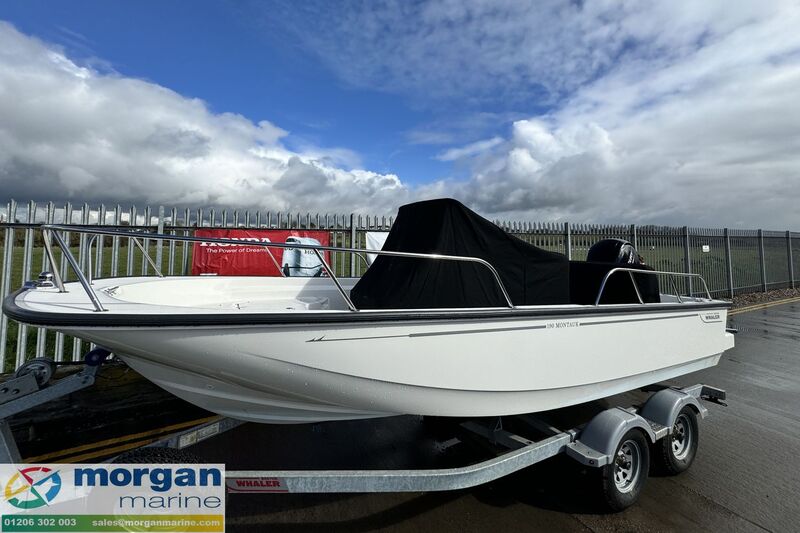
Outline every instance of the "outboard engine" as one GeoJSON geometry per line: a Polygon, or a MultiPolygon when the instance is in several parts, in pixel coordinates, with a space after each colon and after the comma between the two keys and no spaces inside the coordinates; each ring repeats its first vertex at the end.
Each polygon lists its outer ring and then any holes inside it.
{"type": "MultiPolygon", "coordinates": [[[[283,252],[282,269],[285,277],[321,277],[323,270],[323,265],[312,249],[289,248],[285,248],[283,252]]],[[[285,244],[299,244],[320,246],[320,242],[316,239],[304,237],[290,236],[285,239],[285,244]]]]}
{"type": "Polygon", "coordinates": [[[643,260],[634,247],[630,242],[622,239],[603,239],[595,244],[588,250],[587,261],[592,262],[600,262],[622,264],[644,264],[643,260]]]}

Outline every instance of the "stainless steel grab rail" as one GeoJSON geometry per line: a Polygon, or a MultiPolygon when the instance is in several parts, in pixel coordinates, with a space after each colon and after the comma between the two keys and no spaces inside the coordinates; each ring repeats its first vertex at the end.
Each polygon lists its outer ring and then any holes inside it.
{"type": "MultiPolygon", "coordinates": [[[[87,280],[91,286],[93,282],[93,277],[92,270],[93,268],[91,251],[94,244],[101,235],[94,235],[88,242],[86,253],[87,261],[87,280]]],[[[146,248],[141,244],[138,238],[131,238],[142,253],[147,262],[151,266],[158,277],[165,277],[150,255],[146,248]]]]}
{"type": "Polygon", "coordinates": [[[705,280],[700,274],[694,273],[683,273],[662,271],[644,270],[622,267],[617,267],[608,271],[601,283],[594,305],[598,307],[608,280],[614,274],[618,272],[628,272],[640,304],[644,304],[644,302],[637,284],[634,278],[634,274],[661,275],[666,275],[670,276],[670,280],[675,290],[675,294],[680,304],[683,301],[675,283],[674,277],[681,277],[698,278],[702,281],[708,300],[712,299],[711,295],[705,280]]]}
{"type": "MultiPolygon", "coordinates": [[[[154,261],[145,247],[140,242],[138,238],[131,238],[139,249],[158,277],[165,277],[154,261]]],[[[87,254],[88,263],[87,278],[90,284],[93,282],[91,249],[94,244],[100,235],[95,235],[89,240],[87,254]]],[[[281,277],[286,277],[280,265],[275,258],[271,251],[267,248],[267,253],[279,273],[281,277]]],[[[354,253],[364,264],[368,269],[369,263],[364,255],[360,253],[354,253]]]]}
{"type": "MultiPolygon", "coordinates": [[[[508,308],[515,307],[496,269],[487,261],[474,257],[364,249],[333,246],[312,245],[295,243],[268,243],[204,237],[197,237],[147,233],[148,238],[187,242],[203,242],[242,246],[259,246],[267,248],[296,249],[306,249],[314,251],[320,259],[325,270],[351,311],[359,311],[350,298],[320,251],[342,252],[359,254],[364,253],[397,257],[477,263],[490,271],[502,293],[508,308]]],[[[49,224],[41,226],[43,233],[52,234],[90,299],[96,311],[105,311],[89,281],[81,270],[70,249],[59,236],[58,231],[66,231],[86,234],[138,238],[144,234],[126,231],[49,224]]],[[[54,279],[60,292],[67,292],[60,276],[54,279]]],[[[57,266],[50,250],[48,256],[53,272],[57,271],[57,266]]],[[[151,263],[154,269],[159,272],[155,265],[151,263]]],[[[48,244],[48,238],[43,239],[48,244]]]]}
{"type": "MultiPolygon", "coordinates": [[[[277,263],[269,248],[291,249],[295,248],[312,250],[320,260],[325,271],[332,281],[350,310],[355,312],[359,310],[354,304],[320,251],[346,252],[356,255],[366,262],[366,258],[362,254],[367,253],[397,257],[468,262],[480,264],[491,272],[506,302],[506,306],[511,309],[515,307],[496,269],[487,261],[475,257],[362,249],[334,246],[313,245],[294,243],[269,243],[217,238],[183,236],[152,233],[148,233],[146,237],[170,241],[214,243],[241,246],[263,246],[277,267],[277,263]]],[[[54,257],[50,240],[50,235],[54,238],[68,262],[76,274],[81,285],[89,297],[96,311],[105,311],[92,286],[91,271],[88,278],[83,273],[68,246],[57,232],[65,231],[95,235],[89,242],[88,259],[89,271],[92,267],[91,248],[97,236],[103,235],[132,238],[159,277],[164,277],[138,239],[144,235],[142,233],[109,229],[102,229],[50,224],[40,226],[43,232],[45,251],[53,273],[56,287],[62,292],[67,292],[54,257]]],[[[610,270],[603,278],[594,305],[599,306],[609,278],[619,272],[628,272],[630,278],[640,304],[645,304],[633,274],[668,275],[679,303],[683,302],[674,278],[678,277],[699,278],[703,284],[708,299],[712,299],[705,279],[699,274],[644,270],[621,267],[617,267],[610,270]]]]}
{"type": "MultiPolygon", "coordinates": [[[[105,311],[90,283],[85,276],[76,260],[69,249],[69,247],[63,240],[57,231],[53,231],[52,236],[62,251],[62,253],[78,277],[80,283],[90,299],[96,311],[99,312],[105,311]]],[[[52,271],[57,272],[58,268],[53,257],[51,251],[47,256],[51,263],[52,271]]],[[[54,275],[54,279],[58,282],[58,288],[60,292],[67,292],[62,280],[54,275]]],[[[45,243],[49,242],[47,237],[44,240],[45,243]]]]}

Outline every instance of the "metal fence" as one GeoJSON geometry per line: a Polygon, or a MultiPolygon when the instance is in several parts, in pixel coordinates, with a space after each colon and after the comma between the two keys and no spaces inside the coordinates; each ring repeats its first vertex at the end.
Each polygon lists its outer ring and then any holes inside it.
{"type": "MultiPolygon", "coordinates": [[[[795,286],[800,264],[800,232],[658,226],[612,225],[494,221],[502,228],[528,242],[545,249],[562,253],[575,260],[585,259],[589,248],[600,239],[615,237],[630,240],[649,264],[657,270],[703,274],[713,296],[730,298],[737,294],[795,286]]],[[[177,235],[191,235],[198,227],[265,228],[329,231],[331,246],[365,248],[367,231],[389,231],[394,217],[347,214],[286,213],[251,210],[210,209],[144,208],[101,205],[97,206],[30,202],[21,205],[11,200],[5,208],[0,207],[0,228],[4,233],[0,250],[0,297],[4,297],[43,270],[48,269],[37,225],[43,223],[114,226],[177,235]]],[[[27,359],[47,355],[59,360],[79,359],[85,349],[85,343],[62,334],[17,324],[0,314],[0,346],[3,356],[3,371],[10,371],[27,359]]],[[[125,237],[100,237],[89,258],[86,235],[65,235],[82,269],[91,263],[94,277],[149,274],[152,270],[141,251],[125,237]]],[[[145,239],[143,244],[162,272],[171,275],[189,275],[192,249],[188,244],[145,239]]],[[[360,276],[366,267],[346,252],[333,252],[331,256],[331,265],[337,276],[360,276]]],[[[65,258],[58,253],[56,258],[65,281],[71,278],[65,258]]],[[[688,279],[682,290],[688,294],[700,294],[688,279]]]]}

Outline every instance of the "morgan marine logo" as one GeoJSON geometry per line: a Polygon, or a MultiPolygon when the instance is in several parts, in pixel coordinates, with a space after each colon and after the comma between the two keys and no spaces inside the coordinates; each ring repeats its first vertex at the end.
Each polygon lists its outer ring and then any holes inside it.
{"type": "Polygon", "coordinates": [[[13,506],[22,509],[33,509],[48,505],[55,499],[61,489],[61,478],[58,472],[46,467],[34,467],[19,469],[7,482],[4,489],[4,496],[7,502],[13,506]]]}

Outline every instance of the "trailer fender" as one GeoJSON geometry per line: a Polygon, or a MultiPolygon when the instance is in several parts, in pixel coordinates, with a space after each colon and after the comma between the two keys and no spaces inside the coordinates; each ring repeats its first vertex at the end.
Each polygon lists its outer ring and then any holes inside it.
{"type": "Polygon", "coordinates": [[[639,412],[641,417],[667,428],[671,431],[679,412],[687,405],[692,406],[697,414],[702,418],[706,417],[708,411],[698,400],[696,397],[684,391],[673,388],[667,388],[661,390],[650,397],[639,412]]]}
{"type": "Polygon", "coordinates": [[[654,432],[650,425],[641,416],[620,407],[615,407],[604,411],[595,416],[580,433],[577,439],[568,445],[566,451],[569,456],[588,466],[599,467],[610,464],[622,437],[631,429],[638,428],[653,442],[657,440],[654,432]]]}

